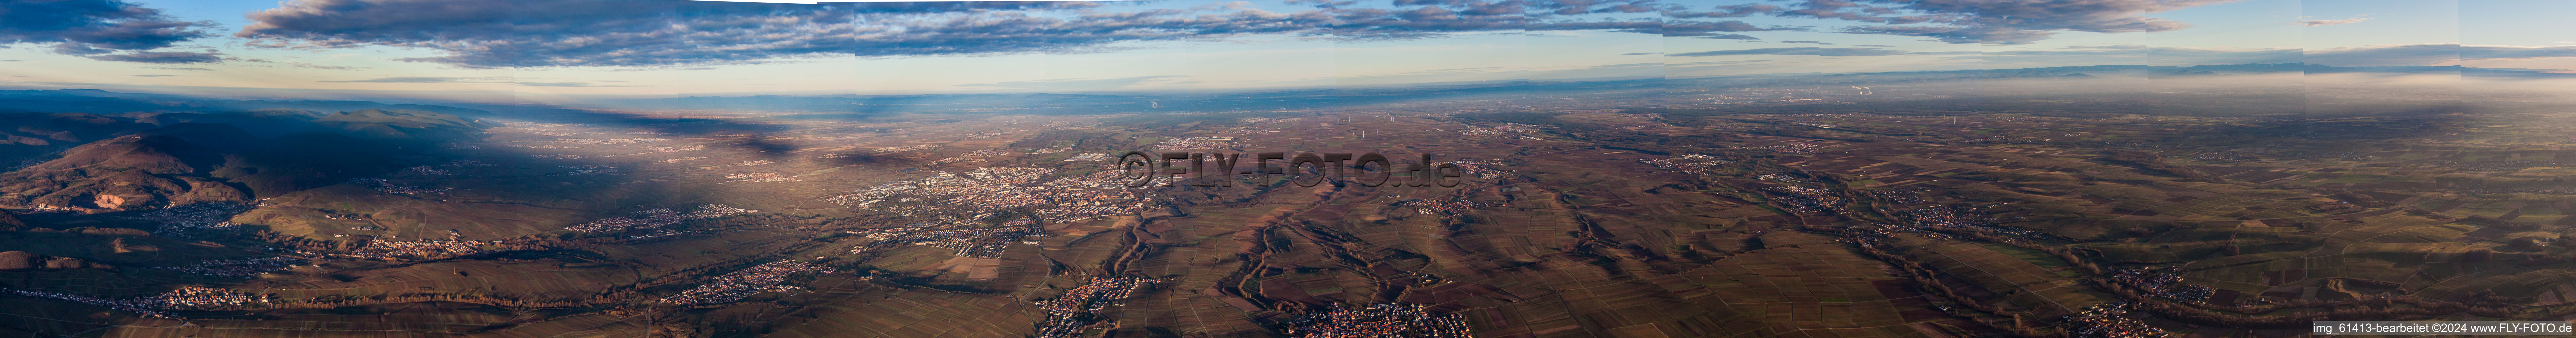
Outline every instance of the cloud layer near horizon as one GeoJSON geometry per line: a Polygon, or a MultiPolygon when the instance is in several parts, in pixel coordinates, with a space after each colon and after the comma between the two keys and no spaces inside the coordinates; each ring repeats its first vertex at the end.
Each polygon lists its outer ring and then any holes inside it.
{"type": "Polygon", "coordinates": [[[1991,62],[2069,64],[2073,63],[2191,65],[2304,63],[2347,67],[2457,65],[2464,61],[2543,58],[2576,58],[2576,46],[2501,46],[2446,44],[2408,44],[2310,50],[2294,48],[2219,48],[2155,47],[2138,45],[2074,46],[2056,49],[1971,52],[1911,52],[1871,47],[1801,47],[1724,50],[1663,54],[1670,56],[1693,57],[1739,55],[1805,55],[1835,57],[1848,56],[1949,55],[1957,59],[1974,59],[1991,62]]]}
{"type": "Polygon", "coordinates": [[[2119,32],[2175,30],[2189,25],[2145,16],[2152,13],[2235,0],[1860,0],[1806,0],[1781,3],[1698,6],[1646,0],[1392,0],[1380,1],[1287,0],[1312,9],[1276,12],[1237,2],[1187,8],[1126,8],[1127,2],[907,2],[810,5],[683,1],[599,1],[297,0],[248,16],[255,22],[235,34],[273,47],[312,48],[388,46],[436,49],[445,55],[405,59],[474,68],[569,66],[643,67],[688,64],[754,63],[772,59],[825,56],[881,57],[1026,53],[1075,53],[1121,49],[1120,42],[1229,39],[1263,33],[1360,41],[1428,38],[1460,33],[1598,30],[1693,38],[1760,40],[1738,32],[1823,29],[1841,33],[1921,36],[1952,43],[2022,44],[2044,39],[2058,31],[2119,32]],[[1838,28],[1765,27],[1734,20],[1706,20],[1757,15],[1849,21],[1862,25],[1838,28]]]}
{"type": "MultiPolygon", "coordinates": [[[[1757,42],[1753,32],[1792,31],[1919,36],[1952,43],[2021,44],[2064,31],[2112,32],[2173,30],[2187,25],[2144,15],[2234,0],[1787,0],[1732,5],[1680,4],[1648,0],[1285,0],[1296,10],[1276,11],[1237,1],[1186,8],[1145,8],[1138,2],[928,2],[785,4],[657,0],[293,0],[247,16],[253,22],[234,33],[258,46],[319,49],[388,46],[427,50],[399,60],[475,68],[532,67],[661,67],[757,63],[817,57],[887,57],[1099,52],[1138,48],[1143,41],[1219,41],[1257,36],[1366,41],[1417,39],[1473,34],[1586,30],[1757,42]],[[1767,26],[1719,18],[1768,16],[1854,22],[1852,26],[1767,26]]],[[[1686,57],[1732,55],[1923,56],[2014,63],[2232,64],[2301,62],[2342,66],[2440,65],[2472,60],[2576,57],[2576,46],[2384,45],[2330,49],[2153,47],[2125,45],[1975,52],[1922,52],[1862,43],[1844,46],[1632,53],[1686,57]]],[[[174,51],[169,49],[206,36],[207,22],[186,22],[124,0],[15,0],[0,3],[0,44],[43,44],[56,53],[109,61],[175,64],[266,61],[226,57],[214,51],[174,51]]],[[[2309,27],[2357,23],[2367,18],[2297,21],[2309,27]]],[[[357,68],[294,63],[282,66],[347,70],[357,68]]],[[[1835,46],[1825,41],[1793,40],[1776,42],[1835,46]]],[[[977,84],[989,86],[1033,85],[1024,81],[977,84]]],[[[322,82],[402,82],[379,79],[322,82]]]]}
{"type": "Polygon", "coordinates": [[[1720,6],[1706,12],[1672,11],[1667,16],[1689,18],[1717,18],[1761,15],[1853,21],[1874,24],[1846,27],[1836,31],[1842,33],[1920,36],[1952,43],[2025,44],[2045,39],[2059,31],[2110,32],[2170,31],[2190,27],[2187,23],[2150,17],[2145,15],[2184,8],[2231,2],[2238,0],[1845,0],[1798,0],[1779,6],[1756,3],[1720,6]]]}
{"type": "Polygon", "coordinates": [[[254,22],[236,34],[272,47],[313,48],[388,46],[435,49],[447,55],[407,59],[466,67],[649,66],[707,63],[747,63],[780,58],[823,56],[863,57],[1084,52],[1116,49],[1115,43],[1137,41],[1216,40],[1259,34],[1280,34],[1343,40],[1390,40],[1425,38],[1472,32],[1594,30],[1724,39],[1756,39],[1733,32],[1802,29],[1758,26],[1738,21],[1658,20],[1650,16],[1669,7],[1650,0],[1511,0],[1496,2],[1465,0],[1391,0],[1385,8],[1359,7],[1356,1],[1293,1],[1313,8],[1286,13],[1261,10],[1240,2],[1184,9],[1108,10],[1102,2],[1005,2],[873,3],[810,5],[674,1],[650,2],[378,0],[300,0],[249,15],[254,22]],[[1576,21],[1571,15],[1634,13],[1623,17],[1576,21]]]}

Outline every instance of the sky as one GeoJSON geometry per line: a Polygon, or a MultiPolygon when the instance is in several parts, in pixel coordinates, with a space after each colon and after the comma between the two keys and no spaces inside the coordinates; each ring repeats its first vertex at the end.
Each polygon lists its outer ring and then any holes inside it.
{"type": "Polygon", "coordinates": [[[408,96],[487,101],[548,101],[600,96],[785,95],[1018,92],[1163,92],[1383,86],[1523,80],[1557,81],[1768,74],[1984,69],[2130,64],[2169,66],[2257,63],[2306,63],[2336,66],[2459,66],[2575,72],[2576,22],[2556,17],[2576,10],[2576,1],[2532,0],[2077,0],[1741,1],[1575,0],[1010,1],[783,4],[672,0],[0,0],[0,87],[25,89],[84,88],[221,96],[408,96]]]}

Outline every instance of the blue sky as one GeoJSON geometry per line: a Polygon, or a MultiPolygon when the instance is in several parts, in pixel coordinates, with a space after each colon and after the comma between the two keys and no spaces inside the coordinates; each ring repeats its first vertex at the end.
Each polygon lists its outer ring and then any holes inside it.
{"type": "Polygon", "coordinates": [[[2576,25],[2552,16],[2576,11],[2576,1],[2012,0],[1843,1],[1472,0],[1007,2],[762,4],[669,0],[257,0],[0,0],[0,43],[0,86],[27,88],[97,88],[179,93],[253,95],[265,90],[541,101],[587,95],[830,94],[1230,90],[1512,80],[1563,80],[2137,64],[2168,65],[2305,62],[2341,66],[2444,65],[2576,70],[2576,25]]]}

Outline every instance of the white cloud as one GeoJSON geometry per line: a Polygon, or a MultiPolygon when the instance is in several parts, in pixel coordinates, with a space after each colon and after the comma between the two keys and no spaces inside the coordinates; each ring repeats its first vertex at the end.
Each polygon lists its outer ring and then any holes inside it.
{"type": "Polygon", "coordinates": [[[2301,20],[2294,23],[2307,27],[2312,27],[2338,25],[2356,23],[2368,20],[2371,18],[2351,18],[2347,19],[2325,20],[2301,20]]]}

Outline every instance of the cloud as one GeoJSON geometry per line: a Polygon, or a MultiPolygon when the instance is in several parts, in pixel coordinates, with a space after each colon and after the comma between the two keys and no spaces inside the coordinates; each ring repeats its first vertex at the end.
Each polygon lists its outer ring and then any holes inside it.
{"type": "MultiPolygon", "coordinates": [[[[2348,67],[2380,66],[2458,65],[2460,61],[2479,60],[2554,58],[2576,58],[2576,46],[2508,46],[2440,44],[2410,44],[2307,50],[2292,48],[2238,48],[2156,47],[2133,45],[2073,46],[2055,49],[1960,52],[1956,59],[1971,59],[1997,63],[2026,63],[2063,65],[2132,64],[2177,65],[2250,64],[2303,63],[2348,67]]],[[[1909,55],[1927,55],[1938,52],[1917,52],[1909,55]]]]}
{"type": "Polygon", "coordinates": [[[1634,55],[1661,55],[1665,53],[1659,52],[1638,52],[1636,53],[1628,53],[1618,54],[1623,56],[1634,55]]]}
{"type": "Polygon", "coordinates": [[[1721,67],[1736,68],[1774,68],[1782,66],[1774,62],[1780,60],[1770,59],[1761,60],[1746,60],[1712,61],[1680,63],[1668,63],[1663,66],[1667,71],[1699,68],[1721,67]]]}
{"type": "Polygon", "coordinates": [[[2553,58],[2576,58],[2576,46],[2515,46],[2436,44],[2410,44],[2406,45],[2378,45],[2305,51],[2305,62],[2335,66],[2399,66],[2422,65],[2456,65],[2459,61],[2476,60],[2553,58]]]}
{"type": "Polygon", "coordinates": [[[1708,12],[1693,12],[1685,8],[1665,11],[1670,17],[1739,17],[1759,14],[1783,17],[1827,19],[1880,24],[1846,27],[1835,32],[1931,37],[1943,42],[1960,43],[2026,44],[2045,39],[2059,31],[2111,32],[2169,31],[2189,27],[2186,23],[2145,16],[2149,14],[2184,8],[2237,1],[2233,0],[2078,0],[2056,1],[2017,0],[1801,0],[1782,6],[1751,4],[1719,6],[1708,12]]]}
{"type": "Polygon", "coordinates": [[[548,87],[640,87],[636,85],[606,85],[578,82],[517,82],[508,77],[386,77],[373,79],[355,80],[334,80],[317,82],[352,83],[509,83],[519,86],[548,87]]]}
{"type": "Polygon", "coordinates": [[[2209,48],[2187,47],[2153,47],[2141,45],[2106,45],[2102,46],[2077,46],[2040,50],[2009,50],[1960,53],[1957,59],[1971,59],[1999,63],[2023,63],[2061,65],[2140,64],[2163,65],[2262,64],[2301,62],[2300,50],[2295,48],[2209,48]]]}
{"type": "Polygon", "coordinates": [[[182,76],[180,75],[169,75],[153,74],[148,75],[131,75],[137,77],[169,77],[182,76]]]}
{"type": "Polygon", "coordinates": [[[1713,11],[1701,12],[1693,12],[1680,9],[1669,9],[1662,12],[1666,17],[1675,18],[1715,18],[1742,17],[1760,14],[1779,13],[1783,8],[1777,6],[1757,4],[1743,4],[1739,5],[1726,5],[1716,6],[1713,11]]]}
{"type": "Polygon", "coordinates": [[[1906,52],[1876,48],[1838,48],[1816,47],[1788,47],[1786,48],[1766,48],[1735,50],[1725,50],[1667,54],[1671,56],[1696,57],[1701,56],[1746,55],[1803,55],[1826,56],[1880,56],[1910,54],[1906,52]]]}
{"type": "Polygon", "coordinates": [[[1732,65],[1776,61],[1775,59],[1763,59],[1761,60],[1741,60],[1719,61],[1687,62],[1689,63],[1667,63],[1666,67],[1679,66],[1705,66],[1728,65],[1732,65]]]}
{"type": "Polygon", "coordinates": [[[314,64],[299,62],[288,63],[289,66],[301,68],[321,69],[332,70],[350,70],[365,69],[365,67],[333,66],[316,65],[314,64]]]}
{"type": "MultiPolygon", "coordinates": [[[[1758,40],[1758,38],[1737,34],[1724,34],[1715,32],[1739,32],[1793,30],[1805,30],[1804,28],[1784,27],[1760,27],[1740,21],[1717,21],[1665,20],[1655,29],[1636,28],[1617,30],[1622,32],[1657,33],[1666,36],[1683,36],[1718,39],[1758,40]]],[[[1574,26],[1570,24],[1556,24],[1552,25],[1533,25],[1531,29],[1599,29],[1574,26]]]]}
{"type": "MultiPolygon", "coordinates": [[[[1715,39],[1725,39],[1748,40],[1759,40],[1759,38],[1746,35],[1736,34],[1713,34],[1709,35],[1697,36],[1694,38],[1715,39]]],[[[1760,42],[1758,41],[1744,41],[1747,42],[1760,42]]]]}
{"type": "Polygon", "coordinates": [[[1489,67],[1473,67],[1469,68],[1461,68],[1430,70],[1385,74],[1363,75],[1361,76],[1410,76],[1444,74],[1473,73],[1488,73],[1501,71],[1526,70],[1521,68],[1489,67]]]}
{"type": "Polygon", "coordinates": [[[599,85],[587,83],[567,82],[517,82],[516,85],[523,86],[554,87],[638,87],[634,85],[599,85]]]}
{"type": "Polygon", "coordinates": [[[1016,81],[989,83],[960,84],[955,86],[968,87],[987,87],[1033,89],[1060,88],[1071,89],[1106,89],[1124,87],[1154,79],[1184,77],[1186,76],[1167,75],[1163,76],[1144,76],[1100,79],[1084,78],[1016,81]]]}
{"type": "Polygon", "coordinates": [[[2524,71],[2547,72],[2576,72],[2576,70],[2564,69],[2553,69],[2531,68],[2501,68],[2479,67],[2483,69],[2500,70],[2513,70],[2524,71]]]}
{"type": "Polygon", "coordinates": [[[1834,45],[1836,44],[1817,41],[1778,41],[1784,43],[1807,43],[1825,45],[1834,45]]]}
{"type": "Polygon", "coordinates": [[[25,62],[27,61],[21,60],[0,60],[0,62],[25,62]]]}
{"type": "MultiPolygon", "coordinates": [[[[118,0],[0,0],[0,44],[52,44],[52,51],[59,54],[87,56],[98,60],[156,63],[185,63],[206,62],[193,57],[180,57],[177,52],[140,53],[148,50],[170,47],[178,43],[206,36],[200,29],[212,26],[211,22],[181,22],[157,10],[118,0]],[[139,52],[134,54],[105,55],[119,52],[139,52]]],[[[214,55],[210,53],[185,53],[200,55],[214,55]]]]}
{"type": "Polygon", "coordinates": [[[89,55],[84,57],[97,60],[148,63],[175,64],[206,63],[213,63],[223,61],[220,53],[198,52],[133,52],[124,54],[89,55]]]}
{"type": "Polygon", "coordinates": [[[186,70],[203,71],[212,70],[206,68],[184,67],[142,67],[144,68],[153,69],[176,70],[186,70]]]}
{"type": "Polygon", "coordinates": [[[2327,20],[2301,20],[2293,23],[2306,27],[2312,27],[2338,25],[2356,23],[2368,20],[2371,18],[2351,18],[2347,19],[2327,20]]]}
{"type": "Polygon", "coordinates": [[[1626,68],[1641,67],[1662,67],[1666,63],[1656,62],[1654,63],[1637,63],[1623,64],[1603,65],[1582,67],[1580,68],[1593,69],[1626,68]]]}
{"type": "Polygon", "coordinates": [[[1870,47],[1894,47],[1896,46],[1888,45],[1884,45],[1866,44],[1862,44],[1860,45],[1855,45],[1853,46],[1870,47]]]}
{"type": "Polygon", "coordinates": [[[560,0],[484,1],[410,0],[298,0],[248,15],[253,22],[235,34],[262,46],[286,48],[412,47],[442,51],[444,55],[405,59],[473,68],[572,66],[654,67],[696,64],[755,63],[799,57],[885,57],[1030,53],[1078,53],[1116,50],[1115,43],[1140,41],[1217,40],[1257,35],[1283,35],[1358,41],[1430,38],[1462,33],[1591,30],[1727,39],[1755,39],[1734,32],[1805,29],[1790,27],[1763,27],[1742,22],[1671,19],[1581,20],[1568,17],[1601,13],[1647,13],[1664,6],[1652,0],[1389,0],[1387,8],[1360,8],[1350,1],[1292,1],[1315,9],[1276,13],[1238,2],[1179,9],[1106,10],[1097,2],[903,2],[807,5],[687,1],[649,3],[560,0]],[[577,15],[529,15],[524,13],[581,13],[577,15]]]}
{"type": "Polygon", "coordinates": [[[486,83],[499,78],[481,77],[387,77],[383,78],[360,80],[317,81],[320,82],[376,83],[486,83]]]}

